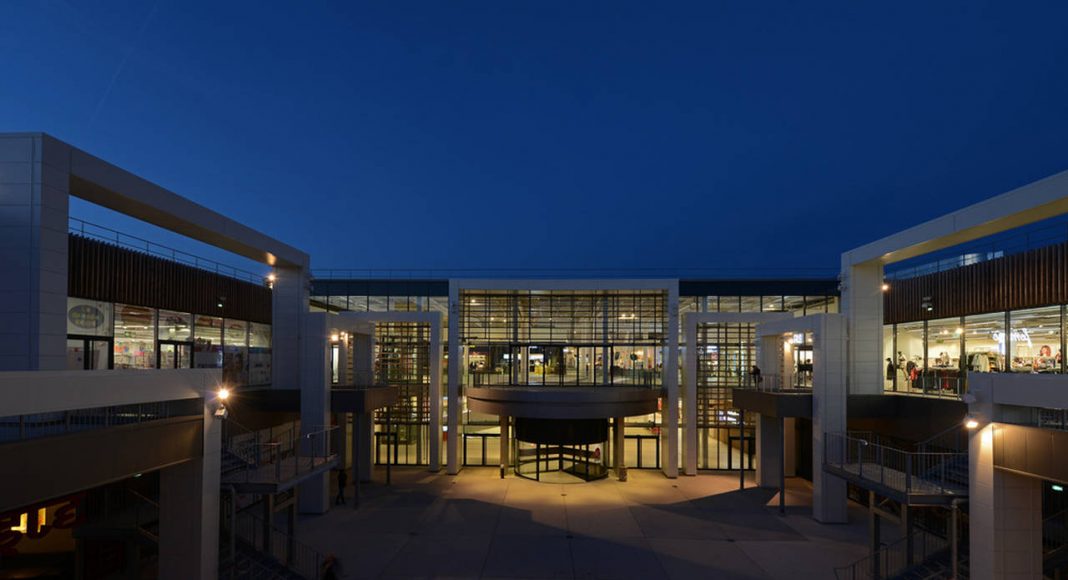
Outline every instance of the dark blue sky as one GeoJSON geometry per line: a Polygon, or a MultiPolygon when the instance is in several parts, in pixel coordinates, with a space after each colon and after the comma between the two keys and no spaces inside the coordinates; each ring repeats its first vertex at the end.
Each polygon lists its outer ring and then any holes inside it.
{"type": "MultiPolygon", "coordinates": [[[[689,4],[606,2],[385,2],[360,4],[315,2],[97,2],[9,0],[0,5],[0,130],[43,130],[311,253],[315,267],[624,267],[750,268],[835,267],[842,251],[1068,167],[1068,2],[697,2],[689,4]]],[[[99,222],[109,218],[79,205],[76,214],[99,222]]]]}

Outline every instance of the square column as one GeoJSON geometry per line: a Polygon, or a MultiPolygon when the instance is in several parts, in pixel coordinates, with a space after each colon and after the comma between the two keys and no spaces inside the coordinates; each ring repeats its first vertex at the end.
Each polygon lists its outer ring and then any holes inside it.
{"type": "Polygon", "coordinates": [[[5,297],[0,303],[0,371],[62,370],[66,368],[66,337],[70,148],[45,134],[0,136],[0,221],[0,263],[4,264],[4,275],[0,282],[0,292],[5,297]]]}
{"type": "Polygon", "coordinates": [[[306,269],[294,267],[276,267],[272,293],[272,389],[291,389],[300,387],[302,378],[302,336],[304,332],[304,315],[308,313],[310,283],[306,269]]]}
{"type": "Polygon", "coordinates": [[[812,469],[813,475],[813,518],[823,523],[846,523],[848,519],[846,482],[840,478],[824,473],[823,467],[826,434],[847,431],[846,334],[846,323],[840,315],[818,315],[819,323],[814,332],[813,423],[812,469]]]}
{"type": "Polygon", "coordinates": [[[848,253],[842,257],[842,282],[841,311],[848,319],[848,370],[849,392],[853,394],[882,394],[885,369],[883,363],[883,293],[882,289],[884,270],[882,263],[875,261],[852,264],[848,253]]]}
{"type": "Polygon", "coordinates": [[[683,448],[683,466],[685,475],[696,475],[698,458],[697,395],[697,320],[693,313],[686,313],[683,317],[684,322],[686,350],[685,354],[682,391],[684,423],[682,444],[683,448]]]}
{"type": "Polygon", "coordinates": [[[969,469],[970,535],[969,566],[971,577],[981,580],[1000,578],[1041,578],[1043,573],[1042,482],[1038,479],[998,469],[994,465],[994,448],[997,437],[996,424],[989,424],[972,433],[969,440],[969,469]]]}
{"type": "Polygon", "coordinates": [[[449,330],[449,343],[447,399],[447,412],[446,453],[447,473],[452,476],[460,471],[459,458],[459,445],[460,431],[459,426],[460,404],[460,373],[463,362],[461,355],[461,349],[459,331],[460,306],[459,301],[459,288],[450,280],[449,295],[449,316],[448,320],[449,330]]]}
{"type": "Polygon", "coordinates": [[[678,313],[679,309],[678,286],[676,282],[668,288],[667,307],[668,311],[667,322],[668,339],[663,368],[663,388],[664,394],[662,410],[663,423],[661,433],[663,472],[668,478],[677,478],[679,471],[679,403],[678,366],[678,313]]]}
{"type": "MultiPolygon", "coordinates": [[[[301,409],[300,414],[302,435],[319,430],[330,424],[330,370],[329,327],[326,313],[317,312],[305,314],[301,355],[300,376],[301,409]]],[[[329,471],[310,478],[299,486],[299,508],[302,513],[327,513],[330,504],[329,481],[329,471]]],[[[310,445],[314,442],[306,441],[302,438],[302,445],[310,445]]],[[[310,452],[311,448],[301,448],[304,453],[310,452]]]]}
{"type": "Polygon", "coordinates": [[[613,434],[614,440],[613,444],[614,464],[619,482],[627,480],[625,460],[625,417],[615,417],[613,420],[613,434]]]}
{"type": "Polygon", "coordinates": [[[208,580],[217,578],[218,568],[221,450],[221,421],[214,418],[214,405],[205,405],[204,420],[203,455],[192,460],[160,470],[159,545],[159,573],[162,580],[177,579],[208,580]]]}
{"type": "Polygon", "coordinates": [[[430,378],[429,393],[430,400],[429,409],[430,414],[429,437],[429,470],[435,472],[440,471],[441,467],[442,415],[442,367],[441,324],[439,320],[430,324],[429,367],[430,378]]]}
{"type": "Polygon", "coordinates": [[[510,432],[509,428],[510,418],[505,415],[499,417],[500,425],[500,447],[499,451],[500,457],[500,478],[504,479],[509,463],[510,454],[509,450],[510,444],[510,432]]]}
{"type": "Polygon", "coordinates": [[[758,486],[768,488],[778,488],[781,482],[783,459],[783,435],[782,424],[780,418],[759,415],[757,420],[756,433],[756,443],[757,451],[756,480],[758,486]]]}

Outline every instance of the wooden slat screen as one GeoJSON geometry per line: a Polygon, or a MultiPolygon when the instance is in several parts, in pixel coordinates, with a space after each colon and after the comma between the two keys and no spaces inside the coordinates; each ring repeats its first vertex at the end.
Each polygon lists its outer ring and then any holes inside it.
{"type": "Polygon", "coordinates": [[[69,235],[68,274],[68,296],[196,313],[271,324],[272,300],[269,288],[100,241],[76,235],[69,235]]]}
{"type": "Polygon", "coordinates": [[[884,323],[888,324],[1037,307],[1068,303],[1068,243],[1063,243],[906,280],[891,281],[889,291],[884,294],[884,323]],[[934,309],[928,313],[922,306],[924,297],[930,297],[934,309]]]}

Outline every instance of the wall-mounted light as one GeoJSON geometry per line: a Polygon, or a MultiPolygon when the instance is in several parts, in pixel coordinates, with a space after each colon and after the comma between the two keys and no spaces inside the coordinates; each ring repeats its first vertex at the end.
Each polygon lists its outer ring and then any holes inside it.
{"type": "Polygon", "coordinates": [[[337,342],[339,339],[339,335],[337,334],[332,334],[330,337],[331,342],[337,342]]]}
{"type": "Polygon", "coordinates": [[[881,286],[881,290],[884,292],[887,292],[890,288],[889,284],[884,282],[881,286]]]}
{"type": "Polygon", "coordinates": [[[975,417],[969,416],[965,419],[964,425],[967,429],[972,430],[976,429],[979,425],[979,421],[975,417]]]}

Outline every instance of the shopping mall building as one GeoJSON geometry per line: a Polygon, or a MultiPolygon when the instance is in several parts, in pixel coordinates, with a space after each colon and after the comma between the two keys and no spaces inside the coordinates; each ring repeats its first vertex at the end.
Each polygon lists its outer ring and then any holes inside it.
{"type": "Polygon", "coordinates": [[[17,469],[0,481],[0,573],[45,569],[57,577],[156,574],[177,578],[212,578],[239,569],[317,577],[321,557],[296,539],[296,514],[328,511],[332,471],[345,469],[359,482],[402,468],[458,473],[467,466],[494,466],[493,477],[579,484],[608,476],[626,482],[628,469],[657,470],[668,478],[735,472],[741,484],[783,489],[787,476],[812,481],[812,518],[827,525],[846,521],[849,500],[868,505],[870,520],[899,522],[904,539],[884,543],[873,524],[872,547],[886,556],[867,560],[854,573],[889,576],[926,567],[934,576],[1039,577],[1067,569],[1068,547],[1063,487],[1068,481],[1068,382],[1064,360],[1068,295],[1068,224],[1068,173],[1055,175],[842,254],[840,274],[799,278],[726,279],[697,272],[453,272],[316,271],[307,254],[45,134],[0,134],[0,248],[4,302],[0,328],[0,461],[17,469]],[[76,219],[69,214],[71,195],[266,265],[261,275],[232,269],[76,219]]]}

